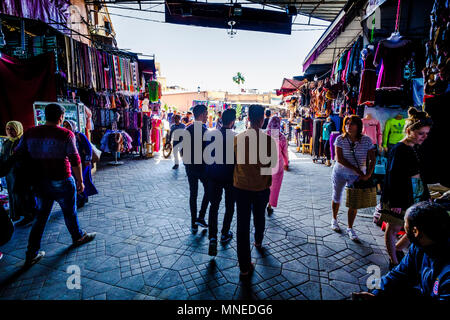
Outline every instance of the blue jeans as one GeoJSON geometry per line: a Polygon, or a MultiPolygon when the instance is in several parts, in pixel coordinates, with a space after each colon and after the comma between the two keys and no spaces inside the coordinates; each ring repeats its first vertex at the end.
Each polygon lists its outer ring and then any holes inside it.
{"type": "Polygon", "coordinates": [[[51,211],[55,200],[61,207],[63,213],[66,226],[74,242],[82,237],[83,233],[79,226],[77,215],[76,202],[76,185],[73,177],[70,177],[64,180],[53,181],[49,180],[40,182],[36,187],[37,201],[37,208],[36,217],[30,233],[28,245],[27,257],[33,258],[38,252],[40,248],[42,236],[51,211]]]}

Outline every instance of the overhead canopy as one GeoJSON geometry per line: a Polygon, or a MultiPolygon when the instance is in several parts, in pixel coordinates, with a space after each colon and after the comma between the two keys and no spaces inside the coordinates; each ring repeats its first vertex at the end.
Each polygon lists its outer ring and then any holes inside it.
{"type": "MultiPolygon", "coordinates": [[[[259,3],[266,6],[266,8],[275,7],[285,10],[289,6],[295,6],[297,13],[306,16],[331,22],[335,19],[340,12],[349,2],[353,2],[353,0],[347,1],[349,0],[255,0],[241,1],[235,1],[235,3],[245,4],[246,2],[259,3]]],[[[151,0],[102,0],[106,3],[151,3],[151,0]]],[[[87,3],[92,3],[96,0],[86,0],[87,3]]],[[[197,3],[207,2],[206,0],[204,1],[197,1],[197,3]]],[[[222,3],[227,3],[228,1],[223,0],[222,3]]],[[[178,3],[184,2],[179,0],[178,3]]]]}
{"type": "Polygon", "coordinates": [[[139,70],[144,73],[155,74],[156,70],[155,63],[154,59],[140,59],[139,62],[139,70]]]}
{"type": "Polygon", "coordinates": [[[331,22],[337,17],[340,12],[346,5],[350,1],[346,0],[267,0],[269,1],[261,0],[250,0],[253,2],[264,4],[270,4],[284,9],[288,6],[295,6],[298,14],[304,15],[309,17],[323,20],[331,22]]]}
{"type": "Polygon", "coordinates": [[[280,89],[281,90],[276,90],[276,95],[281,95],[284,97],[289,95],[296,91],[302,86],[304,82],[303,81],[299,81],[297,80],[284,78],[283,81],[282,85],[280,89]]]}
{"type": "Polygon", "coordinates": [[[355,14],[358,6],[351,6],[347,13],[344,9],[340,13],[315,44],[303,62],[303,71],[308,73],[308,69],[313,65],[317,65],[332,64],[337,59],[338,55],[352,44],[363,31],[361,24],[361,17],[355,14]]]}
{"type": "Polygon", "coordinates": [[[37,20],[54,25],[54,28],[67,33],[65,26],[67,22],[67,18],[69,15],[68,10],[70,6],[70,0],[54,0],[50,1],[34,0],[19,1],[15,0],[2,0],[0,3],[0,14],[5,14],[21,18],[25,18],[37,20]]]}
{"type": "Polygon", "coordinates": [[[236,13],[236,5],[201,2],[186,0],[166,0],[165,22],[184,25],[191,25],[205,27],[229,29],[234,29],[267,32],[285,34],[291,34],[292,17],[285,12],[276,11],[251,8],[239,6],[239,13],[236,13]]]}

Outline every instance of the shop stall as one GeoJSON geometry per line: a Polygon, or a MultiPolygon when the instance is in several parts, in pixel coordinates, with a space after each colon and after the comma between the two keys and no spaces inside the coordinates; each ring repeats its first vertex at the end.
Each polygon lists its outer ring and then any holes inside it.
{"type": "Polygon", "coordinates": [[[303,84],[294,91],[300,98],[297,111],[301,121],[300,131],[302,135],[299,150],[312,154],[313,160],[322,159],[324,151],[330,152],[333,159],[334,150],[323,150],[328,147],[320,143],[325,134],[331,147],[334,139],[342,132],[344,116],[358,114],[363,120],[363,133],[369,136],[379,152],[379,156],[385,155],[391,146],[399,142],[404,136],[405,119],[409,107],[423,108],[432,116],[434,123],[430,136],[422,147],[427,160],[428,176],[431,182],[448,181],[448,177],[437,177],[436,172],[443,172],[443,168],[438,169],[434,166],[444,145],[448,146],[443,129],[443,120],[448,118],[448,108],[443,107],[448,99],[448,70],[449,62],[444,57],[448,51],[448,25],[444,23],[449,12],[448,3],[444,1],[425,2],[392,0],[348,7],[340,13],[308,55],[303,65],[305,73],[303,84]],[[328,135],[322,127],[326,118],[333,123],[333,131],[328,135]],[[331,66],[325,71],[322,66],[331,66]]]}

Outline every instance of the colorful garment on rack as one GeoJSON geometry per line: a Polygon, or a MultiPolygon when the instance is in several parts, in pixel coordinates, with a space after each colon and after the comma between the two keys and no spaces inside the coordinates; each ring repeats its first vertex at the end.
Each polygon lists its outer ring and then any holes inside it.
{"type": "Polygon", "coordinates": [[[374,59],[374,65],[379,65],[381,62],[381,68],[378,77],[376,89],[402,89],[402,73],[404,64],[410,56],[411,52],[410,45],[411,47],[411,41],[407,40],[401,40],[397,42],[387,40],[383,40],[379,42],[374,59]]]}
{"type": "Polygon", "coordinates": [[[148,84],[149,94],[149,101],[151,102],[155,102],[159,100],[159,83],[156,81],[152,81],[148,84]]]}
{"type": "Polygon", "coordinates": [[[376,73],[376,69],[372,62],[374,57],[372,51],[366,51],[367,53],[363,58],[364,63],[364,67],[361,78],[360,87],[360,91],[358,99],[358,105],[363,105],[361,104],[369,105],[373,106],[375,99],[375,92],[377,80],[376,73]]]}
{"type": "Polygon", "coordinates": [[[139,88],[139,72],[137,62],[130,58],[121,57],[86,45],[71,38],[65,37],[67,78],[69,85],[76,87],[93,89],[96,91],[121,91],[136,92],[139,88]]]}
{"type": "Polygon", "coordinates": [[[151,120],[152,124],[151,135],[151,142],[155,144],[154,151],[154,152],[158,152],[160,151],[161,137],[162,122],[160,119],[156,118],[155,118],[151,120]]]}

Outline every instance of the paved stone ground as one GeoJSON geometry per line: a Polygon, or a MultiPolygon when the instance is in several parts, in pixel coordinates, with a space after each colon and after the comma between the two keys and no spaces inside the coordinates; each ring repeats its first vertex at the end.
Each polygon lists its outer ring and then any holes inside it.
{"type": "MultiPolygon", "coordinates": [[[[380,266],[382,275],[386,272],[388,263],[383,244],[383,232],[373,225],[370,210],[363,211],[356,219],[355,228],[361,240],[360,244],[350,241],[346,235],[333,232],[329,227],[331,215],[330,207],[331,197],[330,174],[332,169],[320,164],[314,164],[309,156],[294,153],[290,148],[291,170],[285,174],[278,207],[272,216],[266,218],[266,230],[262,252],[252,249],[256,270],[249,286],[240,282],[235,240],[224,246],[218,245],[218,255],[214,259],[207,255],[208,243],[206,231],[193,235],[189,232],[190,216],[188,206],[188,185],[183,165],[177,172],[171,169],[172,161],[156,158],[145,160],[126,160],[124,165],[117,167],[101,165],[94,178],[100,194],[90,198],[89,203],[78,212],[81,228],[98,233],[95,241],[75,249],[68,249],[71,242],[59,205],[55,205],[42,240],[42,250],[46,251],[46,257],[29,270],[22,270],[30,228],[17,228],[13,239],[0,250],[6,254],[0,262],[0,299],[11,299],[183,299],[348,299],[352,291],[366,290],[367,269],[371,264],[380,266]],[[66,284],[69,275],[66,269],[71,265],[78,265],[81,270],[81,290],[68,290],[66,284]]],[[[340,215],[342,230],[346,227],[346,215],[344,207],[340,215]]],[[[220,209],[219,228],[224,210],[223,204],[220,209]]],[[[234,218],[232,230],[236,227],[234,218]]]]}

